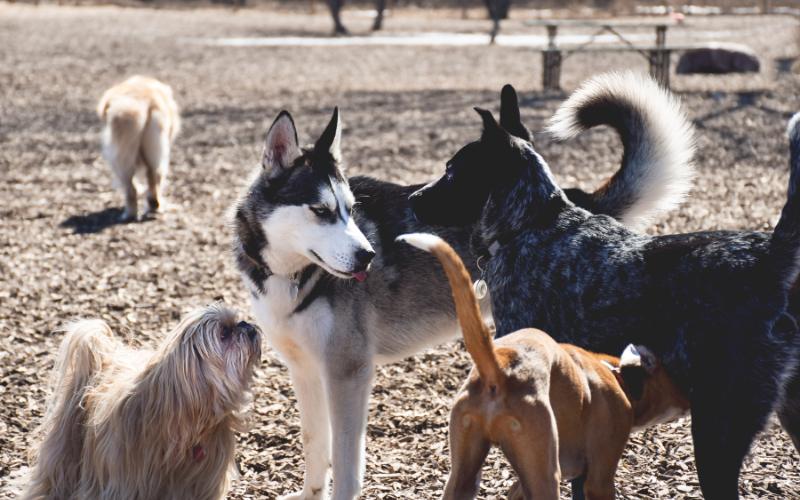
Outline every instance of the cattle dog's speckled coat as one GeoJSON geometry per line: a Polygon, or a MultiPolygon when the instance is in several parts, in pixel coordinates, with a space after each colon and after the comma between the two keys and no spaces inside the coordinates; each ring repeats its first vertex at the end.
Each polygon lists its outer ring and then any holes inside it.
{"type": "MultiPolygon", "coordinates": [[[[439,195],[458,200],[458,189],[452,188],[460,176],[481,176],[487,187],[484,196],[462,202],[480,208],[476,221],[473,243],[481,249],[497,241],[501,246],[488,264],[487,279],[498,336],[531,326],[548,332],[554,339],[606,354],[620,353],[627,343],[646,345],[661,359],[681,388],[690,394],[693,433],[698,473],[705,499],[738,499],[738,472],[754,435],[762,428],[771,412],[778,408],[784,428],[796,439],[800,429],[797,391],[783,398],[786,384],[794,372],[799,353],[795,322],[787,310],[787,293],[798,275],[798,249],[800,245],[800,209],[796,192],[800,178],[800,130],[795,119],[791,126],[792,169],[787,203],[774,232],[719,231],[656,237],[634,232],[606,215],[594,215],[572,204],[554,182],[548,166],[528,142],[513,137],[495,122],[490,112],[479,110],[485,126],[481,139],[471,145],[470,165],[463,165],[414,195],[413,205],[419,220],[447,226],[450,221],[426,211],[439,195]]],[[[604,122],[613,124],[627,106],[613,106],[614,89],[620,86],[638,86],[657,97],[656,86],[629,74],[594,79],[572,98],[584,100],[578,108],[594,110],[575,117],[585,127],[604,122]],[[581,118],[591,115],[596,119],[590,124],[581,118]]]]}
{"type": "MultiPolygon", "coordinates": [[[[300,412],[306,469],[304,490],[287,498],[309,500],[325,497],[329,468],[333,468],[335,500],[353,499],[358,493],[363,473],[367,407],[375,364],[395,361],[457,336],[458,325],[448,281],[437,260],[395,240],[400,234],[432,230],[417,221],[406,198],[421,186],[402,186],[364,177],[345,178],[341,170],[339,145],[340,127],[337,114],[315,145],[300,149],[291,116],[283,112],[268,133],[262,165],[232,209],[233,256],[252,297],[253,309],[266,338],[289,366],[300,412]],[[349,271],[356,277],[365,270],[357,255],[371,248],[375,253],[364,282],[347,279],[349,271]],[[297,284],[296,301],[291,296],[293,274],[297,284]]],[[[462,227],[435,231],[461,255],[475,279],[479,273],[470,248],[470,232],[462,227]]],[[[601,208],[629,207],[614,213],[624,218],[631,208],[640,206],[631,190],[611,189],[611,196],[582,193],[587,200],[605,200],[601,208]]],[[[633,168],[611,181],[612,188],[641,174],[633,168]]],[[[514,132],[528,137],[529,133],[521,124],[514,132]]]]}

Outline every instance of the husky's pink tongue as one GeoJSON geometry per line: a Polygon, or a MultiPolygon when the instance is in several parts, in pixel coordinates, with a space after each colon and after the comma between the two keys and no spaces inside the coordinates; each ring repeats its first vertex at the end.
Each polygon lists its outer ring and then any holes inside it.
{"type": "Polygon", "coordinates": [[[356,279],[360,281],[364,281],[366,278],[366,271],[359,271],[361,272],[353,273],[353,275],[356,279]]]}

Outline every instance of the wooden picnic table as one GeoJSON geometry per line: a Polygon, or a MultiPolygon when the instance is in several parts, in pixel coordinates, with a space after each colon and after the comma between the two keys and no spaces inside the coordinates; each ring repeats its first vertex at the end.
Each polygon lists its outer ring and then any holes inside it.
{"type": "Polygon", "coordinates": [[[561,62],[568,56],[577,52],[600,51],[637,51],[650,61],[650,75],[667,88],[669,87],[669,72],[671,52],[682,47],[666,45],[666,32],[669,27],[690,26],[684,21],[679,21],[667,18],[644,18],[638,19],[576,20],[542,20],[524,21],[525,25],[546,27],[548,32],[548,46],[536,48],[543,53],[543,85],[545,89],[560,89],[561,62]],[[557,41],[558,27],[595,27],[600,29],[585,44],[571,46],[558,46],[557,41]],[[630,28],[632,27],[654,27],[656,37],[654,46],[634,45],[619,32],[619,28],[630,28]],[[606,32],[614,35],[623,43],[616,45],[591,45],[597,37],[606,32]]]}

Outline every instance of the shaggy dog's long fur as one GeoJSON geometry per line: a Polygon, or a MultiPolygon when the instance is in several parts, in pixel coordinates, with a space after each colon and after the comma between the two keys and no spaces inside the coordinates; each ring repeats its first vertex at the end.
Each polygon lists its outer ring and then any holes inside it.
{"type": "MultiPolygon", "coordinates": [[[[696,462],[703,493],[708,500],[738,498],[738,471],[755,434],[762,429],[772,411],[778,409],[785,429],[796,439],[800,432],[800,419],[797,412],[800,391],[785,394],[788,380],[794,376],[798,358],[798,332],[787,298],[797,278],[800,243],[800,207],[796,192],[800,181],[800,128],[794,119],[790,130],[792,155],[788,199],[774,232],[720,231],[653,237],[632,231],[609,216],[592,214],[572,204],[555,182],[547,164],[529,143],[510,135],[487,111],[479,110],[485,127],[480,140],[467,146],[471,152],[464,164],[414,195],[419,201],[414,210],[421,221],[447,226],[453,223],[445,216],[428,210],[439,196],[460,204],[452,209],[475,214],[473,241],[477,248],[499,247],[486,266],[493,315],[499,336],[530,326],[547,331],[555,340],[614,355],[629,343],[645,345],[660,357],[682,391],[690,394],[696,462]],[[466,193],[457,186],[483,182],[483,193],[466,193]]],[[[650,95],[660,91],[654,82],[627,73],[592,80],[576,93],[583,102],[573,116],[574,126],[556,126],[556,130],[576,130],[618,119],[606,104],[619,87],[650,89],[650,95]]],[[[648,149],[665,150],[658,143],[648,149]]]]}
{"type": "Polygon", "coordinates": [[[144,173],[148,186],[145,196],[147,203],[147,211],[157,211],[161,205],[160,197],[169,166],[170,146],[180,127],[179,112],[170,87],[154,79],[142,76],[135,76],[105,91],[96,109],[103,122],[102,139],[103,150],[125,195],[125,210],[121,218],[124,221],[136,220],[137,216],[137,195],[133,180],[138,171],[144,173]]]}
{"type": "Polygon", "coordinates": [[[246,322],[236,323],[234,311],[220,305],[213,305],[188,314],[156,350],[129,348],[116,339],[108,325],[102,320],[79,321],[68,326],[55,363],[52,393],[40,432],[44,436],[35,453],[31,484],[23,496],[25,500],[103,499],[132,500],[221,499],[226,492],[235,454],[235,432],[245,428],[240,410],[247,401],[249,387],[260,359],[260,333],[246,322]]]}

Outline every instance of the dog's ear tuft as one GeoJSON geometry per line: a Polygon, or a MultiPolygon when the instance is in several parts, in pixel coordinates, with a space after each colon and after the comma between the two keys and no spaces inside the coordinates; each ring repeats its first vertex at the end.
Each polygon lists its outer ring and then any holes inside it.
{"type": "Polygon", "coordinates": [[[646,346],[629,344],[625,349],[620,358],[620,367],[636,367],[644,369],[648,374],[652,375],[659,367],[661,363],[660,359],[653,354],[646,346]]]}
{"type": "Polygon", "coordinates": [[[508,84],[503,87],[501,94],[500,126],[514,136],[527,141],[533,144],[533,137],[529,130],[522,124],[516,90],[508,84]]]}
{"type": "Polygon", "coordinates": [[[262,157],[262,165],[265,171],[273,178],[278,176],[291,167],[292,163],[299,153],[299,149],[296,129],[292,117],[288,111],[282,110],[272,125],[268,133],[262,157]]]}
{"type": "Polygon", "coordinates": [[[335,107],[333,114],[329,123],[315,145],[315,152],[318,153],[325,151],[329,152],[336,162],[341,162],[341,151],[340,147],[341,139],[341,122],[339,114],[338,107],[335,107]]]}
{"type": "Polygon", "coordinates": [[[652,376],[658,368],[659,368],[661,364],[661,360],[652,353],[649,349],[644,346],[639,345],[635,347],[638,350],[640,358],[640,365],[652,376]]]}

